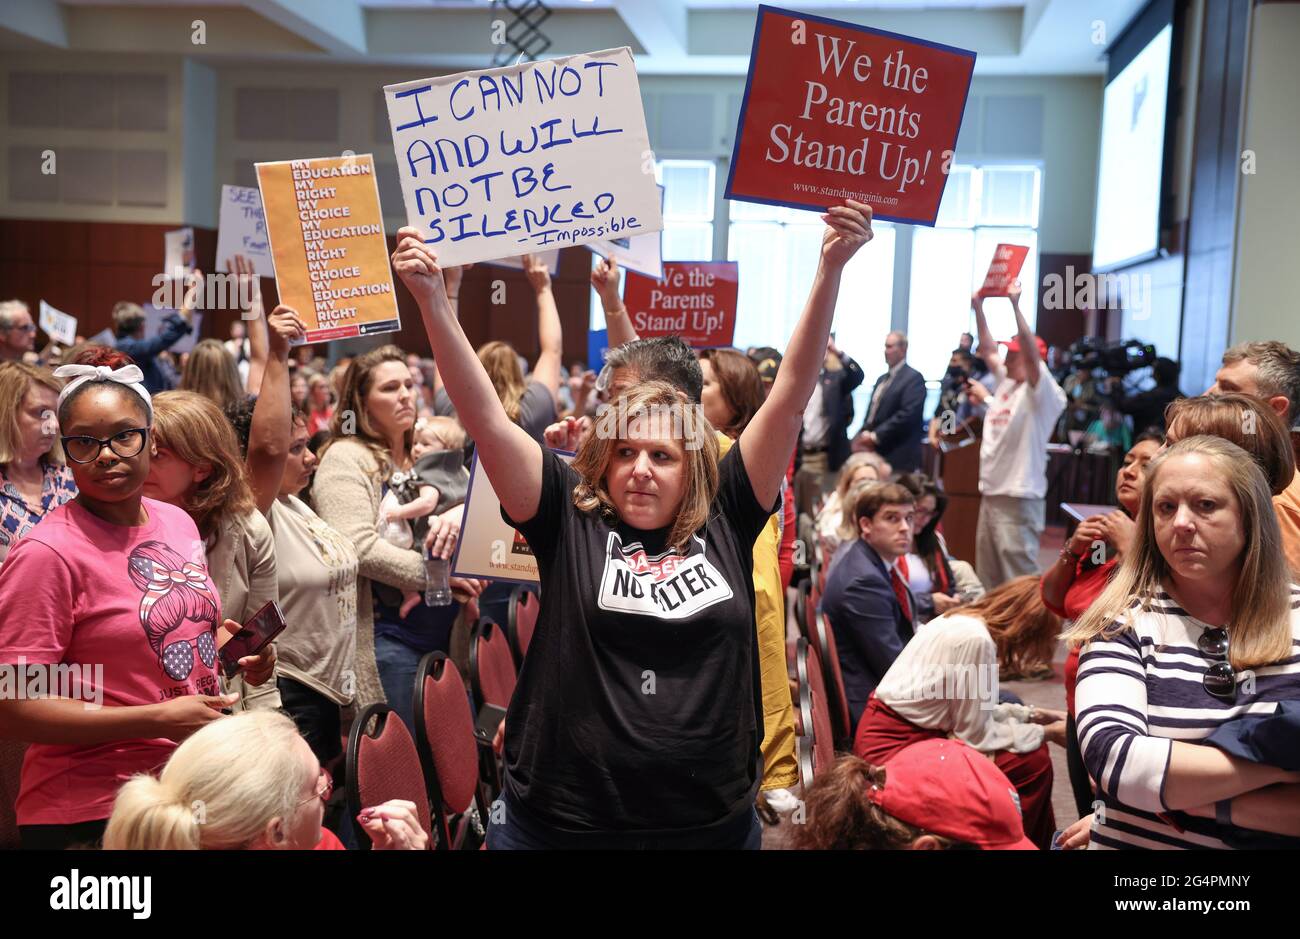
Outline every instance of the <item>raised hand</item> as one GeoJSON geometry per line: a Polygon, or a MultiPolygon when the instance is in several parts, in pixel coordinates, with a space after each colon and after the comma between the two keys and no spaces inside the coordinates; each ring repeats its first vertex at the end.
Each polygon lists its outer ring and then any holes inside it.
{"type": "Polygon", "coordinates": [[[305,325],[295,310],[285,305],[278,305],[268,319],[269,333],[269,346],[271,355],[283,362],[287,361],[290,347],[295,342],[305,342],[306,332],[305,325]]]}
{"type": "Polygon", "coordinates": [[[612,258],[600,258],[591,272],[591,284],[600,297],[604,309],[608,311],[621,308],[622,300],[619,294],[619,270],[616,260],[612,258]]]}
{"type": "Polygon", "coordinates": [[[534,291],[539,293],[551,288],[551,277],[547,267],[537,255],[525,254],[522,259],[524,272],[534,291]]]}
{"type": "Polygon", "coordinates": [[[204,278],[201,271],[197,268],[185,275],[186,287],[180,311],[180,315],[188,321],[192,319],[193,314],[196,309],[202,306],[204,278]]]}
{"type": "Polygon", "coordinates": [[[451,266],[442,269],[446,292],[449,298],[457,298],[459,294],[464,272],[472,267],[472,263],[467,265],[451,266]]]}
{"type": "Polygon", "coordinates": [[[871,226],[872,210],[869,205],[846,199],[845,206],[832,206],[822,218],[829,226],[823,237],[822,256],[824,262],[834,266],[843,266],[865,244],[873,238],[871,226]]]}
{"type": "Polygon", "coordinates": [[[1014,308],[1018,309],[1020,300],[1022,293],[1022,283],[1017,279],[1010,284],[1008,288],[1008,297],[1014,308]]]}
{"type": "Polygon", "coordinates": [[[445,299],[446,293],[442,270],[438,265],[436,254],[421,238],[419,230],[406,225],[397,232],[397,247],[392,256],[392,265],[399,278],[422,307],[430,305],[440,296],[445,299]]]}

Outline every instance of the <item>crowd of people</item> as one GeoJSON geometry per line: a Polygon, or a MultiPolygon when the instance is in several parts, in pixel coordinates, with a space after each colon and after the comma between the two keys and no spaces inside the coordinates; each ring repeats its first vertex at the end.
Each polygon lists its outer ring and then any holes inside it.
{"type": "Polygon", "coordinates": [[[248,301],[226,341],[204,337],[182,354],[173,347],[192,332],[200,274],[180,307],[147,335],[143,309],[125,301],[112,311],[114,342],[35,351],[36,327],[22,302],[0,303],[0,665],[92,672],[102,708],[55,696],[0,697],[0,747],[26,747],[14,812],[22,847],[321,849],[430,847],[416,804],[396,799],[343,816],[344,738],[353,715],[381,700],[412,728],[417,666],[432,651],[467,671],[472,628],[483,617],[505,624],[512,584],[438,575],[459,540],[471,453],[538,563],[539,618],[495,744],[501,786],[485,832],[487,848],[759,848],[767,824],[788,825],[793,847],[946,849],[1296,846],[1300,837],[1300,776],[1294,759],[1300,677],[1300,492],[1291,433],[1300,396],[1300,354],[1275,341],[1235,345],[1205,395],[1181,397],[1176,362],[1157,360],[1150,391],[1110,390],[1085,433],[1116,452],[1115,509],[1080,520],[1046,571],[1039,562],[1046,520],[1048,442],[1070,432],[1099,375],[1053,372],[1057,357],[1032,330],[1011,288],[1016,334],[998,342],[975,295],[973,332],[957,342],[928,416],[926,378],[908,363],[908,336],[893,330],[884,339],[885,364],[857,425],[851,395],[867,376],[831,332],[843,268],[872,241],[871,209],[850,201],[830,209],[807,304],[784,348],[693,350],[677,337],[639,338],[620,295],[617,263],[598,260],[590,280],[603,309],[611,347],[600,371],[563,363],[562,321],[546,266],[526,257],[540,352],[531,364],[500,340],[473,349],[461,325],[461,269],[444,267],[415,229],[400,230],[391,265],[417,304],[432,359],[386,345],[328,363],[306,344],[303,319],[287,306],[265,312],[250,265],[231,259],[248,301]],[[800,769],[790,655],[796,635],[790,600],[808,577],[832,642],[849,720],[843,754],[807,779],[800,769]],[[941,441],[978,436],[981,497],[973,557],[955,557],[942,528],[950,500],[933,466],[941,441]],[[272,600],[289,624],[273,643],[223,670],[222,646],[272,600]],[[1064,710],[1028,705],[1000,683],[1054,679],[1063,658],[1064,710]],[[1076,812],[1056,818],[1052,746],[1065,752],[1076,812]]]}

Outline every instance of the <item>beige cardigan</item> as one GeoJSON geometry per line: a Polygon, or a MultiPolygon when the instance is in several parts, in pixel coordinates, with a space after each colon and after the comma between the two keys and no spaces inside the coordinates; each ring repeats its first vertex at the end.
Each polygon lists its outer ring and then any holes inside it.
{"type": "Polygon", "coordinates": [[[357,592],[356,698],[353,705],[359,711],[370,704],[385,701],[375,662],[373,617],[372,580],[403,590],[422,591],[425,587],[425,570],[421,555],[409,549],[401,549],[380,538],[377,525],[383,483],[376,458],[366,445],[354,438],[342,438],[332,443],[319,464],[312,489],[312,500],[318,516],[353,544],[359,561],[357,592]]]}

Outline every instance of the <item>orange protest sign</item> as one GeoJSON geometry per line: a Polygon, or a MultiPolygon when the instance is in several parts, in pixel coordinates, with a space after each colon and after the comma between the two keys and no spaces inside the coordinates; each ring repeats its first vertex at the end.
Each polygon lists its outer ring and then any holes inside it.
{"type": "Polygon", "coordinates": [[[256,164],[280,302],[295,309],[307,325],[307,343],[313,343],[400,330],[400,326],[372,156],[354,156],[256,164]]]}

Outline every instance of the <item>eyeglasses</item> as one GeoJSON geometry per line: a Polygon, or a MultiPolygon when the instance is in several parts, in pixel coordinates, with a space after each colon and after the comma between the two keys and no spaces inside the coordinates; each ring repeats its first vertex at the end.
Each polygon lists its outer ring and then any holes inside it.
{"type": "Polygon", "coordinates": [[[37,327],[33,324],[27,324],[5,327],[6,331],[20,331],[24,333],[34,333],[37,331],[37,327]]]}
{"type": "Polygon", "coordinates": [[[104,446],[108,445],[114,454],[121,458],[130,458],[139,454],[143,448],[148,435],[148,428],[136,428],[121,432],[109,438],[100,439],[90,436],[63,436],[61,440],[65,454],[69,460],[79,464],[93,463],[99,456],[104,446]]]}
{"type": "Polygon", "coordinates": [[[161,661],[164,670],[168,676],[177,681],[182,681],[188,678],[194,666],[195,652],[206,667],[211,668],[215,662],[217,651],[214,637],[211,631],[205,631],[192,639],[173,642],[163,647],[161,661]]]}
{"type": "Polygon", "coordinates": [[[1210,665],[1203,677],[1203,688],[1211,695],[1221,700],[1232,702],[1236,701],[1236,674],[1227,658],[1229,646],[1229,640],[1227,630],[1221,626],[1205,629],[1197,641],[1197,647],[1204,655],[1225,660],[1210,665]]]}
{"type": "Polygon", "coordinates": [[[311,802],[316,799],[320,799],[323,803],[328,803],[333,793],[334,786],[334,782],[328,770],[322,766],[315,791],[312,795],[296,804],[295,808],[311,802]]]}

